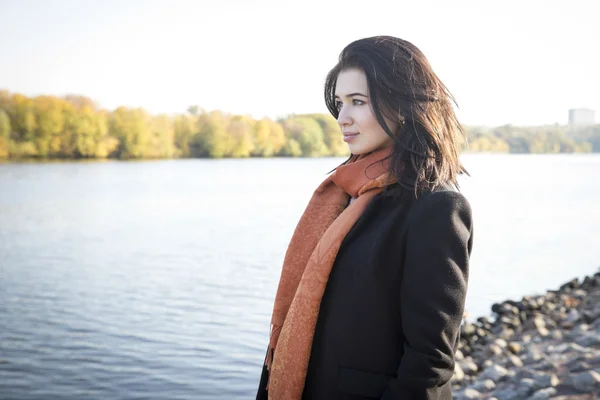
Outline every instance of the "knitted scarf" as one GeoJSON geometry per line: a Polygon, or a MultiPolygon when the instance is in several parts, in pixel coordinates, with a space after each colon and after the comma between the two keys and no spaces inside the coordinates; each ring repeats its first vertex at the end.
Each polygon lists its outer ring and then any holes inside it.
{"type": "Polygon", "coordinates": [[[268,396],[269,400],[300,400],[303,392],[314,333],[322,297],[333,265],[342,241],[358,219],[372,198],[392,182],[389,178],[389,160],[384,160],[390,153],[390,147],[361,156],[354,156],[345,164],[339,167],[321,183],[314,193],[296,227],[285,256],[271,320],[271,330],[269,346],[265,362],[269,371],[268,396]],[[350,195],[355,200],[348,206],[350,195]]]}

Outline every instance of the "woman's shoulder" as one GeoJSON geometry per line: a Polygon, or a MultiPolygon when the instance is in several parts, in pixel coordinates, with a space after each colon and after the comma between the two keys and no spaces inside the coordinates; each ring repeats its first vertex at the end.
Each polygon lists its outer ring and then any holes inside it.
{"type": "Polygon", "coordinates": [[[465,244],[472,235],[473,227],[473,223],[472,210],[469,202],[465,196],[456,189],[450,188],[441,188],[425,195],[416,201],[407,219],[409,229],[414,230],[417,236],[421,236],[426,238],[437,237],[445,237],[448,241],[450,237],[461,237],[465,244]]]}
{"type": "Polygon", "coordinates": [[[390,186],[388,190],[382,192],[382,197],[393,204],[397,207],[403,209],[408,215],[409,219],[431,218],[437,215],[445,215],[458,213],[469,218],[472,213],[471,206],[468,200],[459,190],[449,183],[446,183],[430,191],[422,193],[417,199],[409,200],[402,200],[401,189],[398,184],[390,186]]]}
{"type": "Polygon", "coordinates": [[[415,206],[418,205],[423,208],[437,207],[456,208],[466,208],[470,210],[470,204],[466,197],[457,189],[449,184],[447,184],[423,195],[415,201],[415,206]]]}

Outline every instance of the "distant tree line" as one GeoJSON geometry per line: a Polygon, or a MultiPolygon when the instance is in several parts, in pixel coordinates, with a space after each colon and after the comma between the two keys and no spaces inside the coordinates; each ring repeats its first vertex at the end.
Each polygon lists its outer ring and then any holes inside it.
{"type": "Polygon", "coordinates": [[[600,124],[582,127],[573,127],[555,124],[551,125],[528,127],[520,127],[509,125],[505,125],[493,128],[483,127],[466,127],[467,135],[469,141],[469,150],[475,152],[536,153],[577,153],[600,152],[600,124]]]}
{"type": "MultiPolygon", "coordinates": [[[[91,99],[81,96],[41,96],[30,98],[21,94],[0,90],[0,158],[113,158],[122,159],[200,157],[214,158],[231,157],[300,157],[345,156],[349,154],[335,119],[328,114],[312,114],[292,115],[276,120],[265,118],[257,120],[247,116],[226,114],[220,111],[207,112],[196,106],[189,107],[187,112],[175,115],[152,115],[139,108],[120,107],[112,111],[100,109],[91,99]]],[[[507,126],[493,128],[465,127],[471,151],[510,152],[519,153],[600,152],[600,130],[598,125],[573,131],[562,125],[528,128],[507,126]]]]}

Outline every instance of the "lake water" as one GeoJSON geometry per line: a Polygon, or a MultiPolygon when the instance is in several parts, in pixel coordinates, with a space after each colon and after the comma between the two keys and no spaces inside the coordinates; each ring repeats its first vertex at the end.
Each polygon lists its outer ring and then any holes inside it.
{"type": "MultiPolygon", "coordinates": [[[[268,338],[269,322],[283,256],[293,230],[314,188],[342,159],[171,160],[167,161],[21,164],[0,164],[0,399],[242,399],[254,396],[268,338]]],[[[566,280],[596,272],[600,263],[600,155],[463,155],[463,161],[473,177],[461,179],[463,192],[471,202],[476,227],[467,305],[471,319],[488,314],[491,303],[555,288],[566,280]]]]}

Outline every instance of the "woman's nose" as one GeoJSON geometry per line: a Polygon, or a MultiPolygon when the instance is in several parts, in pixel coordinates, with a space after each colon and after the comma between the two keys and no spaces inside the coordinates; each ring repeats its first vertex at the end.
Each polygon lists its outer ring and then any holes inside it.
{"type": "Polygon", "coordinates": [[[341,127],[349,125],[353,122],[347,110],[347,107],[342,107],[340,111],[339,112],[337,120],[339,126],[341,127]]]}

